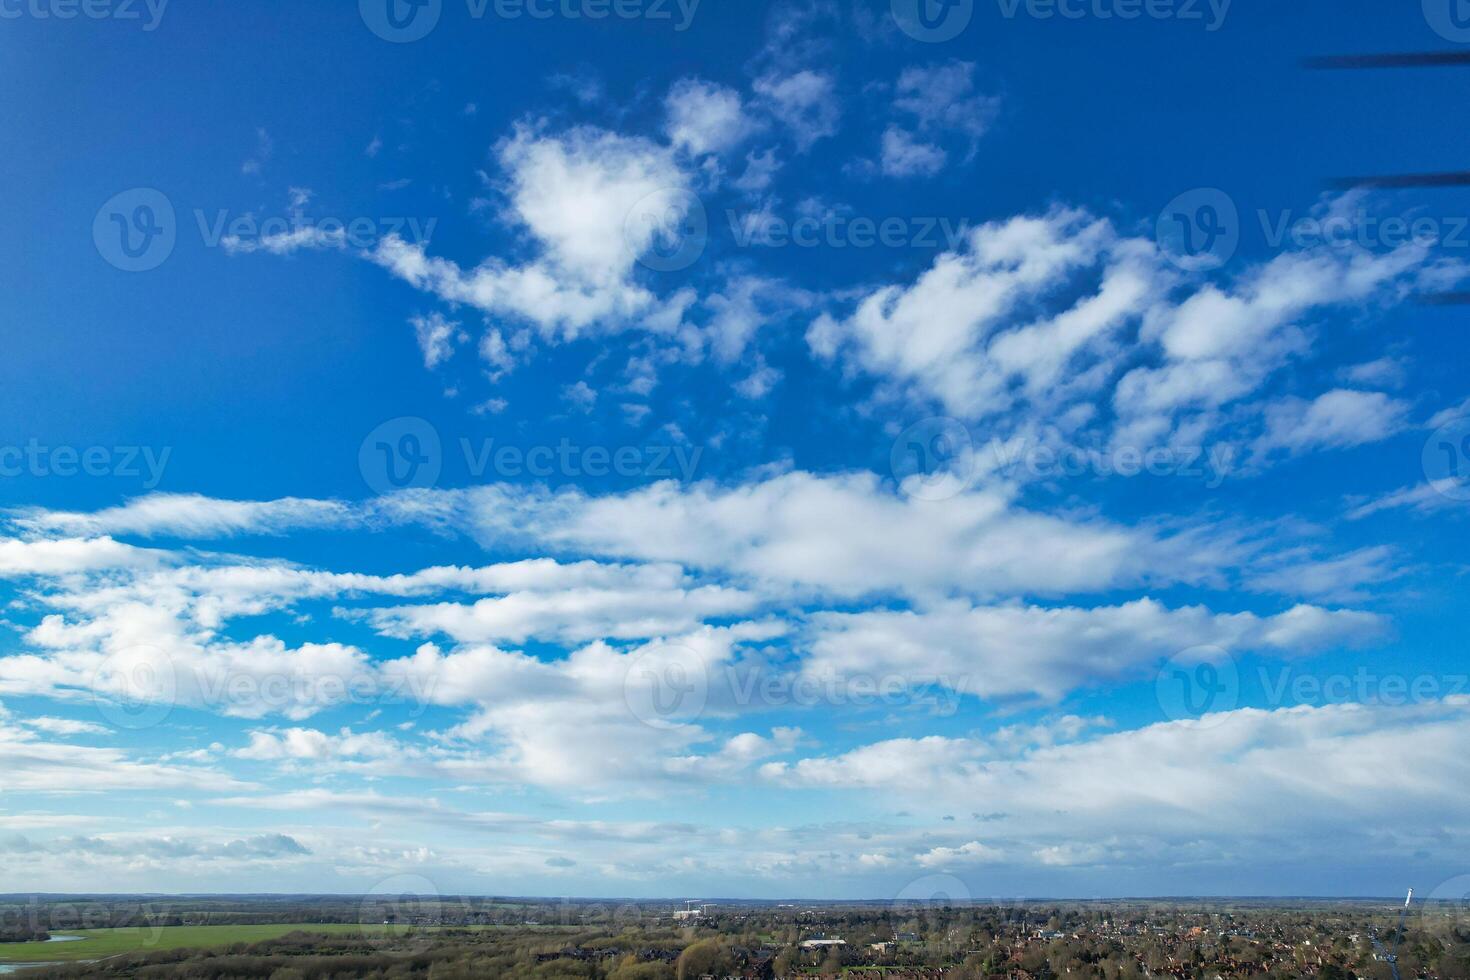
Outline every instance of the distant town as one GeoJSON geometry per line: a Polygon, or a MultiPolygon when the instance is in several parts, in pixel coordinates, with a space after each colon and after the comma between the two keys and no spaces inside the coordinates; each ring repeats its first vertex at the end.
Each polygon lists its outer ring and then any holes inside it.
{"type": "Polygon", "coordinates": [[[600,902],[372,895],[364,897],[56,898],[0,897],[0,968],[27,977],[269,978],[518,978],[604,980],[827,980],[1164,980],[1470,980],[1470,920],[1463,905],[1378,901],[1154,900],[978,904],[908,903],[600,902]]]}

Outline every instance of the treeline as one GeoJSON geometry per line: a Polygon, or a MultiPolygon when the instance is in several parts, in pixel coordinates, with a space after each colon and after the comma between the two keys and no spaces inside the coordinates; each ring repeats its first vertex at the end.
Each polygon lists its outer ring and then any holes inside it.
{"type": "MultiPolygon", "coordinates": [[[[1389,965],[1374,956],[1373,933],[1393,945],[1396,918],[1369,910],[1298,911],[1036,905],[1023,908],[724,908],[687,925],[662,917],[581,927],[527,925],[511,928],[433,928],[338,934],[293,933],[279,939],[206,951],[160,951],[115,957],[87,965],[41,968],[27,978],[117,977],[144,980],[347,980],[351,978],[558,980],[691,980],[707,976],[745,980],[939,980],[1391,980],[1389,965]],[[819,937],[845,939],[845,945],[803,947],[803,941],[819,937]]],[[[1470,924],[1455,914],[1411,918],[1399,948],[1403,980],[1470,980],[1470,924]]]]}
{"type": "Polygon", "coordinates": [[[297,932],[274,940],[213,950],[172,950],[116,956],[95,963],[48,966],[27,970],[26,980],[77,980],[100,977],[152,980],[366,980],[455,980],[487,977],[534,980],[678,980],[677,964],[660,960],[640,962],[632,952],[610,961],[585,961],[558,955],[558,945],[524,934],[513,935],[447,930],[432,934],[381,940],[297,932]]]}

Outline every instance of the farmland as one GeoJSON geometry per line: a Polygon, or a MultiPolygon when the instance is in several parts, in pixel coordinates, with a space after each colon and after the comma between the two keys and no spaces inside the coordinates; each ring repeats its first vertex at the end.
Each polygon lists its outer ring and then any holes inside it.
{"type": "Polygon", "coordinates": [[[64,935],[82,937],[76,941],[16,943],[0,946],[0,964],[48,962],[70,962],[100,959],[126,953],[192,948],[217,948],[239,943],[254,943],[277,938],[296,931],[333,934],[368,932],[382,933],[387,926],[365,927],[354,923],[274,924],[132,927],[75,931],[64,935]]]}

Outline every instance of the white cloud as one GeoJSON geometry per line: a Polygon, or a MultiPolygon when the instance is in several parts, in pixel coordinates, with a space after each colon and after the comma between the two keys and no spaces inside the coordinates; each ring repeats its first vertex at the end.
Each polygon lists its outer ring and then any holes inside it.
{"type": "Polygon", "coordinates": [[[947,162],[947,153],[937,145],[916,140],[912,134],[898,126],[890,126],[883,134],[880,162],[882,174],[893,177],[931,176],[941,171],[947,162]]]}
{"type": "Polygon", "coordinates": [[[278,256],[288,255],[300,250],[345,249],[347,238],[345,228],[322,228],[313,224],[285,231],[264,234],[257,237],[246,238],[236,235],[226,235],[221,240],[221,244],[229,255],[262,252],[278,256]]]}
{"type": "Polygon", "coordinates": [[[1323,249],[1283,254],[1239,277],[1228,292],[1210,283],[1176,305],[1161,306],[1146,319],[1141,338],[1159,345],[1164,361],[1159,367],[1136,367],[1118,382],[1113,404],[1125,418],[1124,436],[1142,444],[1167,434],[1177,415],[1187,411],[1208,412],[1255,392],[1277,369],[1311,348],[1311,337],[1298,321],[1310,313],[1339,304],[1370,301],[1382,294],[1399,295],[1409,288],[1406,279],[1426,258],[1423,248],[1408,245],[1380,256],[1356,249],[1323,249]]]}
{"type": "Polygon", "coordinates": [[[734,364],[753,345],[761,328],[783,321],[795,311],[810,307],[813,301],[812,294],[791,287],[779,280],[755,275],[732,275],[722,285],[719,292],[712,293],[704,302],[711,314],[706,330],[716,360],[723,364],[734,364]]]}
{"type": "Polygon", "coordinates": [[[917,862],[920,866],[928,868],[951,868],[996,863],[1004,859],[1005,855],[1000,850],[986,845],[978,841],[971,841],[956,847],[936,847],[917,857],[917,862]]]}
{"type": "Polygon", "coordinates": [[[756,79],[753,85],[763,107],[789,130],[791,137],[800,151],[805,152],[816,142],[837,133],[841,111],[833,77],[826,73],[808,69],[789,74],[771,73],[756,79]]]}
{"type": "Polygon", "coordinates": [[[976,94],[974,90],[974,63],[952,61],[945,64],[909,67],[902,72],[895,86],[894,109],[909,115],[922,132],[928,133],[965,136],[967,142],[967,157],[973,155],[976,145],[992,123],[1000,105],[1000,99],[976,94]]]}
{"type": "MultiPolygon", "coordinates": [[[[937,401],[948,414],[964,419],[997,419],[1005,431],[1025,432],[1064,420],[1080,432],[1090,425],[1112,429],[1091,435],[1114,446],[1151,447],[1197,444],[1226,421],[1219,410],[1256,393],[1275,372],[1312,349],[1312,334],[1302,320],[1330,306],[1390,299],[1406,294],[1427,257],[1424,249],[1409,245],[1385,254],[1342,248],[1287,253],[1246,271],[1226,285],[1193,286],[1168,264],[1152,241],[1120,236],[1111,223],[1078,209],[1057,208],[1041,216],[1022,216],[988,223],[970,232],[962,248],[941,254],[914,282],[866,291],[844,315],[822,314],[807,331],[813,353],[880,378],[879,397],[937,401]],[[1111,400],[1116,416],[1096,413],[1097,404],[1111,400]]],[[[1387,412],[1366,431],[1377,437],[1402,424],[1401,405],[1388,400],[1370,406],[1363,395],[1331,393],[1309,421],[1318,431],[1302,448],[1343,442],[1347,435],[1328,421],[1333,414],[1363,416],[1373,407],[1387,412]]]]}
{"type": "MultiPolygon", "coordinates": [[[[134,534],[142,536],[219,537],[241,534],[279,534],[288,530],[307,527],[333,527],[356,522],[354,508],[339,502],[285,497],[271,501],[230,501],[193,494],[156,493],[89,514],[28,508],[11,511],[11,519],[17,526],[35,532],[75,534],[134,534]]],[[[88,546],[96,550],[123,546],[110,542],[88,546]]]]}
{"type": "Polygon", "coordinates": [[[664,482],[627,493],[592,498],[574,489],[555,494],[491,486],[476,497],[466,520],[487,543],[530,539],[552,549],[642,560],[673,561],[692,568],[722,572],[779,589],[808,589],[833,596],[978,594],[983,595],[1048,594],[1101,590],[1158,581],[1200,583],[1214,580],[1243,557],[1229,538],[1196,530],[1170,534],[1125,527],[1097,519],[1056,517],[1014,508],[1008,494],[996,489],[968,491],[938,504],[906,497],[884,488],[872,473],[823,476],[795,471],[732,487],[664,482]]]}
{"type": "Polygon", "coordinates": [[[1442,410],[1433,415],[1426,424],[1426,428],[1435,429],[1466,418],[1470,416],[1470,399],[1468,399],[1459,405],[1450,407],[1442,410]]]}
{"type": "Polygon", "coordinates": [[[423,356],[425,367],[430,370],[449,360],[452,355],[456,344],[462,335],[459,323],[447,320],[441,313],[435,312],[425,316],[414,316],[410,321],[423,356]]]}
{"type": "Polygon", "coordinates": [[[1407,379],[1408,366],[1405,359],[1396,357],[1384,357],[1371,361],[1348,366],[1340,372],[1341,377],[1347,382],[1357,386],[1395,388],[1402,386],[1407,379]]]}
{"type": "Polygon", "coordinates": [[[1011,853],[1026,847],[1042,863],[1071,863],[1080,859],[1156,862],[1158,854],[1169,850],[1176,863],[1216,861],[1224,846],[1254,862],[1321,852],[1339,857],[1344,849],[1405,857],[1416,847],[1455,847],[1451,842],[1428,843],[1470,803],[1470,704],[1460,702],[1393,706],[1338,705],[1271,710],[1245,709],[1208,716],[1207,720],[1164,723],[1065,745],[1037,747],[1016,758],[997,758],[981,740],[937,738],[881,742],[838,755],[762,766],[764,777],[780,785],[921,794],[943,806],[963,806],[976,800],[997,800],[1002,811],[988,826],[986,844],[1011,853]],[[1373,830],[1387,821],[1403,835],[1385,839],[1373,830]],[[1080,840],[1099,850],[1088,855],[1072,850],[1080,840]],[[1065,805],[1058,805],[1058,787],[1066,787],[1065,805]]]}
{"type": "Polygon", "coordinates": [[[726,152],[754,132],[754,123],[746,114],[739,94],[731,88],[693,78],[686,78],[675,83],[665,100],[666,114],[665,131],[674,145],[695,155],[726,152]]]}
{"type": "Polygon", "coordinates": [[[1294,398],[1281,399],[1266,406],[1267,429],[1254,446],[1258,452],[1265,453],[1280,449],[1295,455],[1315,450],[1348,448],[1385,440],[1408,426],[1409,404],[1380,392],[1367,392],[1348,389],[1337,389],[1325,393],[1310,401],[1294,398]]]}
{"type": "Polygon", "coordinates": [[[273,141],[266,129],[262,127],[256,129],[255,148],[253,154],[244,161],[241,166],[241,174],[252,175],[258,175],[273,155],[274,147],[273,141]]]}
{"type": "Polygon", "coordinates": [[[746,166],[742,175],[733,182],[736,189],[748,194],[761,194],[769,188],[781,166],[773,147],[760,152],[752,151],[746,154],[746,166]]]}
{"type": "MultiPolygon", "coordinates": [[[[162,553],[130,546],[105,537],[26,540],[0,537],[0,578],[7,578],[38,575],[55,575],[111,568],[124,568],[155,564],[164,557],[162,553]]],[[[29,519],[23,516],[16,519],[23,524],[29,519]]],[[[29,511],[21,514],[35,514],[29,511]]]]}
{"type": "Polygon", "coordinates": [[[42,741],[29,732],[0,723],[0,786],[8,793],[100,793],[119,790],[226,790],[242,788],[246,785],[219,771],[202,767],[165,765],[137,760],[122,750],[111,747],[42,741]]]}
{"type": "Polygon", "coordinates": [[[65,737],[72,737],[84,735],[104,736],[109,734],[109,729],[97,723],[65,718],[42,716],[34,716],[20,720],[23,726],[45,733],[65,737]]]}
{"type": "Polygon", "coordinates": [[[447,259],[428,257],[424,247],[391,235],[381,241],[371,257],[400,278],[451,303],[465,304],[489,314],[514,316],[535,325],[546,339],[572,338],[591,328],[614,331],[636,325],[656,333],[670,333],[693,297],[681,293],[664,302],[633,279],[637,259],[686,217],[689,179],[674,160],[672,151],[651,141],[586,127],[551,136],[525,125],[499,146],[498,157],[507,175],[508,216],[527,231],[538,247],[530,261],[517,265],[493,256],[468,272],[447,259]]]}
{"type": "Polygon", "coordinates": [[[1401,488],[1371,499],[1354,504],[1345,516],[1350,520],[1359,520],[1383,511],[1398,509],[1410,509],[1421,514],[1427,514],[1442,510],[1463,507],[1463,480],[1449,477],[1401,488]]]}
{"type": "Polygon", "coordinates": [[[1280,567],[1267,570],[1254,576],[1249,584],[1254,588],[1279,594],[1304,596],[1339,601],[1357,601],[1364,597],[1364,587],[1381,583],[1402,575],[1407,571],[1404,559],[1395,548],[1384,545],[1366,547],[1334,558],[1305,561],[1289,560],[1280,567]]]}
{"type": "Polygon", "coordinates": [[[963,250],[943,253],[911,286],[885,286],[862,297],[848,318],[819,320],[811,338],[818,355],[847,357],[864,370],[919,389],[957,416],[975,419],[1007,408],[1013,403],[1012,383],[1019,380],[1038,393],[1069,379],[1063,371],[1091,352],[1094,358],[1110,353],[1096,347],[1127,322],[1136,319],[1153,301],[1168,281],[1146,247],[1119,240],[1109,224],[1078,210],[1056,210],[1042,217],[1024,217],[984,225],[972,231],[963,250]],[[1056,316],[1016,325],[1021,308],[1069,287],[1075,275],[1102,263],[1102,285],[1056,316]]]}
{"type": "Polygon", "coordinates": [[[390,736],[380,732],[373,732],[356,734],[345,728],[335,735],[304,728],[291,728],[283,730],[257,730],[251,732],[249,745],[232,753],[235,757],[257,761],[305,760],[320,761],[344,758],[383,759],[401,757],[407,749],[390,736]]]}
{"type": "Polygon", "coordinates": [[[1247,650],[1293,655],[1342,644],[1363,645],[1385,634],[1386,620],[1370,613],[1303,606],[1266,618],[1249,613],[1219,614],[1199,606],[1170,609],[1150,598],[1115,606],[1048,608],[1018,605],[974,607],[966,603],[948,603],[925,611],[821,613],[812,616],[810,653],[802,669],[814,677],[902,677],[915,686],[933,682],[983,698],[1034,697],[1053,702],[1082,687],[1096,687],[1149,677],[1161,661],[1190,647],[1207,645],[1237,652],[1247,650]]]}
{"type": "Polygon", "coordinates": [[[564,386],[562,390],[562,399],[577,410],[584,412],[590,411],[597,401],[597,392],[584,380],[580,380],[572,385],[564,386]]]}
{"type": "Polygon", "coordinates": [[[758,604],[758,599],[741,591],[715,586],[693,588],[657,589],[566,589],[553,592],[516,592],[502,597],[482,599],[471,605],[451,603],[405,606],[371,611],[370,618],[376,628],[392,636],[431,636],[442,634],[460,643],[510,642],[519,644],[535,638],[573,644],[602,638],[633,639],[668,635],[692,630],[708,619],[745,614],[758,604]]]}

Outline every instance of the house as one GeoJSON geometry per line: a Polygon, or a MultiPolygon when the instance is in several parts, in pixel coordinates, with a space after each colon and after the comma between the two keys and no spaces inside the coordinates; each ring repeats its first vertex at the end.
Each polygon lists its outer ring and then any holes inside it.
{"type": "Polygon", "coordinates": [[[800,947],[804,949],[812,949],[823,948],[846,945],[846,941],[840,938],[828,938],[819,936],[805,940],[800,943],[800,947]]]}

